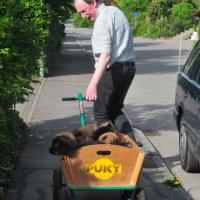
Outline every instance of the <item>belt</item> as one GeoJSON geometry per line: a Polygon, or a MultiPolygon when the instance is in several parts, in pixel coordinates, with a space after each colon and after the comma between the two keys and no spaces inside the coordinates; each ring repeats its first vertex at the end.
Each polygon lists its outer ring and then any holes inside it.
{"type": "Polygon", "coordinates": [[[133,61],[129,62],[131,61],[126,61],[124,62],[117,62],[113,63],[111,67],[114,66],[122,66],[135,67],[135,62],[133,61]]]}
{"type": "Polygon", "coordinates": [[[105,70],[108,71],[112,68],[112,69],[115,68],[125,67],[126,68],[135,68],[135,62],[133,61],[129,62],[131,61],[127,62],[129,61],[125,62],[127,61],[123,62],[114,62],[110,67],[105,70]]]}

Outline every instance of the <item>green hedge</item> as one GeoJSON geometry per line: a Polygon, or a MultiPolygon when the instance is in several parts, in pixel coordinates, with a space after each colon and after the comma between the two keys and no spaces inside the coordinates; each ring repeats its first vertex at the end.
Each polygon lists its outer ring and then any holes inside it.
{"type": "Polygon", "coordinates": [[[73,16],[73,23],[74,27],[79,28],[92,28],[94,23],[87,19],[83,19],[79,13],[74,13],[73,16]]]}
{"type": "Polygon", "coordinates": [[[0,168],[0,199],[4,199],[3,197],[4,193],[9,186],[12,173],[15,167],[16,162],[19,156],[18,152],[23,140],[23,134],[26,128],[26,124],[19,117],[18,113],[14,110],[11,109],[6,111],[2,109],[0,109],[0,161],[1,159],[0,168]]]}
{"type": "Polygon", "coordinates": [[[40,67],[48,68],[52,62],[53,55],[54,55],[62,40],[64,33],[64,22],[69,16],[71,12],[72,4],[70,0],[61,0],[57,1],[51,0],[1,0],[0,3],[0,161],[0,195],[8,185],[10,175],[16,155],[16,149],[22,138],[25,125],[19,117],[18,113],[14,110],[17,103],[23,103],[27,97],[31,94],[33,89],[32,86],[38,79],[40,67]]]}

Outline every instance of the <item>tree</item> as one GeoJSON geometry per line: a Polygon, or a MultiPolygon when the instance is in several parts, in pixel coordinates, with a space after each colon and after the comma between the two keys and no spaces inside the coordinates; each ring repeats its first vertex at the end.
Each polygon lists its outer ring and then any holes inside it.
{"type": "Polygon", "coordinates": [[[185,29],[190,28],[192,24],[192,13],[194,9],[194,6],[191,4],[186,2],[182,2],[177,4],[172,7],[172,18],[176,21],[182,23],[185,29]]]}

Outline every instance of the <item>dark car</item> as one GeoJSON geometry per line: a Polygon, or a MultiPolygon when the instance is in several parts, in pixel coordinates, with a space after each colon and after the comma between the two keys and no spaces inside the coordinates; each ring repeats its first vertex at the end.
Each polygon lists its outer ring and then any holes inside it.
{"type": "Polygon", "coordinates": [[[174,114],[179,132],[179,146],[181,162],[182,167],[185,171],[190,172],[200,172],[200,39],[196,44],[188,58],[185,65],[178,74],[177,81],[176,93],[175,102],[175,107],[174,114]]]}

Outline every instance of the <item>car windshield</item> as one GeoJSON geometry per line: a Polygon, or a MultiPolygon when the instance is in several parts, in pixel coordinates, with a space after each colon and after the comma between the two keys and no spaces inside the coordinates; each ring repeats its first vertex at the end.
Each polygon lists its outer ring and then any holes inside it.
{"type": "Polygon", "coordinates": [[[186,73],[189,78],[190,79],[196,81],[197,81],[197,77],[200,67],[200,52],[198,52],[196,56],[195,56],[193,61],[192,61],[190,66],[188,67],[188,71],[186,73]]]}
{"type": "Polygon", "coordinates": [[[183,70],[184,73],[187,73],[188,70],[191,64],[191,63],[194,59],[195,58],[200,47],[200,40],[199,40],[193,49],[189,57],[188,58],[184,67],[183,70]]]}

